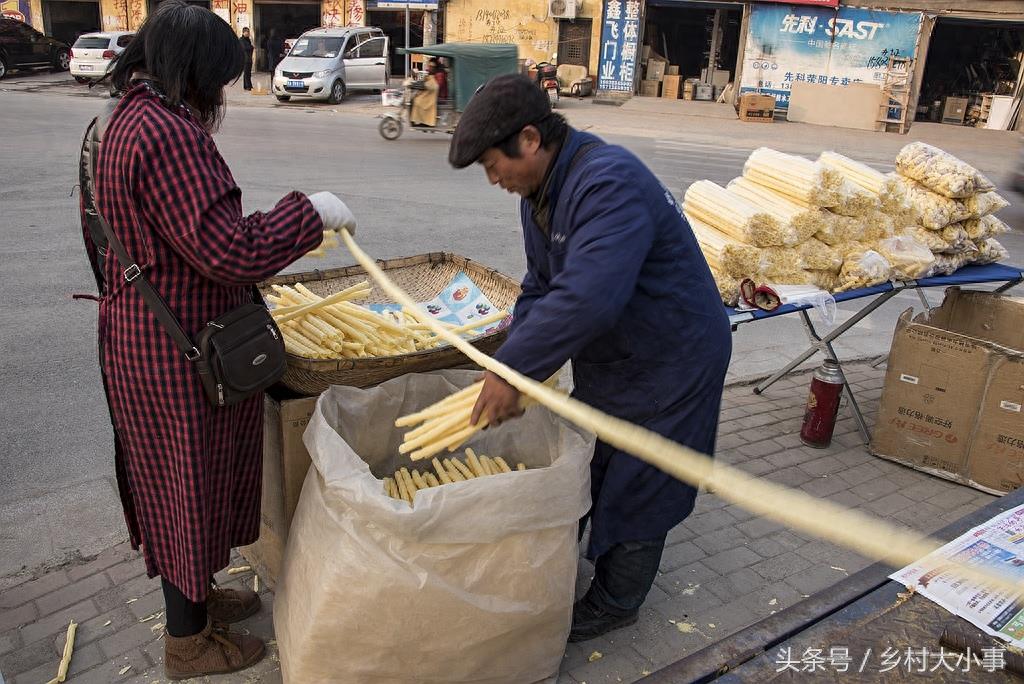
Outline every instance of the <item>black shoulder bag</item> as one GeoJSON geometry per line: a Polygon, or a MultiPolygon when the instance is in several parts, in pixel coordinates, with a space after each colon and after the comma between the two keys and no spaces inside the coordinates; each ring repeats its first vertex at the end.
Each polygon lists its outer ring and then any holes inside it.
{"type": "Polygon", "coordinates": [[[89,158],[83,159],[80,169],[87,216],[97,252],[105,256],[109,244],[123,270],[123,278],[133,285],[187,359],[195,364],[208,399],[214,407],[230,406],[258,394],[280,379],[286,370],[286,351],[281,333],[262,300],[257,288],[253,287],[253,302],[244,304],[210,321],[192,342],[160,295],[143,275],[141,267],[132,259],[95,203],[95,167],[104,124],[94,123],[82,149],[89,148],[89,158]],[[96,225],[101,228],[103,240],[97,241],[96,225]]]}

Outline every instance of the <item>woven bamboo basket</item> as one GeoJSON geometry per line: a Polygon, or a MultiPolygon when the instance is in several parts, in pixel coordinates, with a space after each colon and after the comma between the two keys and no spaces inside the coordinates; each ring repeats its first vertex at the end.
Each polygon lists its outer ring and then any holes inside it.
{"type": "MultiPolygon", "coordinates": [[[[449,345],[438,348],[394,356],[353,359],[309,359],[289,354],[287,369],[282,381],[287,387],[304,395],[313,396],[320,394],[331,385],[369,387],[404,374],[458,367],[470,363],[466,356],[449,345]]],[[[461,256],[449,253],[436,252],[378,262],[393,280],[416,301],[428,301],[438,295],[460,270],[469,276],[496,307],[509,310],[515,302],[520,292],[520,284],[504,274],[461,256]]],[[[319,295],[327,296],[369,278],[361,265],[342,268],[287,274],[268,279],[259,285],[262,292],[272,294],[271,285],[291,285],[299,281],[319,295]]],[[[493,354],[507,337],[507,330],[503,329],[473,339],[473,345],[485,353],[493,354]]],[[[372,290],[369,297],[359,301],[364,304],[391,302],[371,279],[372,290]]]]}

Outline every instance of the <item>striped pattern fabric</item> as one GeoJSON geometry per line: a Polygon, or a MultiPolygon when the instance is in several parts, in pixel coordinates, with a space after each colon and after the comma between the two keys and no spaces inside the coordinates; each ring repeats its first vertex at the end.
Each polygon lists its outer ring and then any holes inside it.
{"type": "MultiPolygon", "coordinates": [[[[122,276],[124,267],[110,251],[104,272],[108,290],[100,299],[99,338],[108,399],[121,446],[114,461],[131,544],[143,550],[149,576],[163,576],[193,601],[204,602],[211,575],[228,564],[230,548],[253,542],[258,537],[262,468],[262,395],[224,409],[209,405],[193,364],[186,360],[136,291],[122,276]]],[[[241,193],[211,137],[185,107],[171,107],[149,85],[139,84],[124,96],[113,113],[99,155],[96,175],[97,205],[131,255],[192,337],[209,321],[249,300],[252,285],[274,274],[320,243],[324,226],[305,195],[293,191],[268,212],[242,216],[241,193]]]]}

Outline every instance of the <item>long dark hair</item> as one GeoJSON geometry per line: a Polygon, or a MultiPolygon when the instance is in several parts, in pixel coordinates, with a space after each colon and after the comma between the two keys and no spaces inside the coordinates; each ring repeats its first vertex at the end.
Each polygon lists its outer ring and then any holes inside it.
{"type": "Polygon", "coordinates": [[[195,111],[204,125],[212,130],[222,118],[223,88],[241,75],[246,60],[241,46],[228,23],[208,9],[187,4],[182,0],[163,0],[153,14],[147,19],[122,53],[116,58],[110,78],[115,88],[123,92],[129,90],[133,75],[138,71],[144,72],[154,79],[158,88],[173,107],[185,102],[195,111]]]}

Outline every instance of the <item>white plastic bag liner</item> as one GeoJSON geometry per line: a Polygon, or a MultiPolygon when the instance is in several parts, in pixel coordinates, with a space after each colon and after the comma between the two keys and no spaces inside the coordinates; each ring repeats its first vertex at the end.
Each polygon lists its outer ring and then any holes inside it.
{"type": "MultiPolygon", "coordinates": [[[[274,621],[285,682],[457,683],[522,684],[543,680],[558,672],[569,630],[577,566],[577,522],[590,507],[589,466],[595,439],[540,406],[530,407],[523,417],[481,433],[468,443],[477,452],[527,464],[532,470],[500,474],[419,491],[412,506],[384,495],[382,477],[411,462],[397,451],[405,428],[394,428],[395,418],[420,410],[472,382],[479,374],[470,370],[405,375],[371,389],[334,386],[322,395],[303,439],[313,459],[292,524],[285,556],[282,586],[275,602],[274,621]]],[[[422,471],[430,461],[413,464],[422,471]]]]}
{"type": "Polygon", "coordinates": [[[782,304],[805,305],[811,306],[820,316],[825,323],[830,326],[835,324],[837,305],[833,295],[825,290],[809,285],[789,285],[766,283],[767,287],[771,288],[779,297],[782,304]]]}

